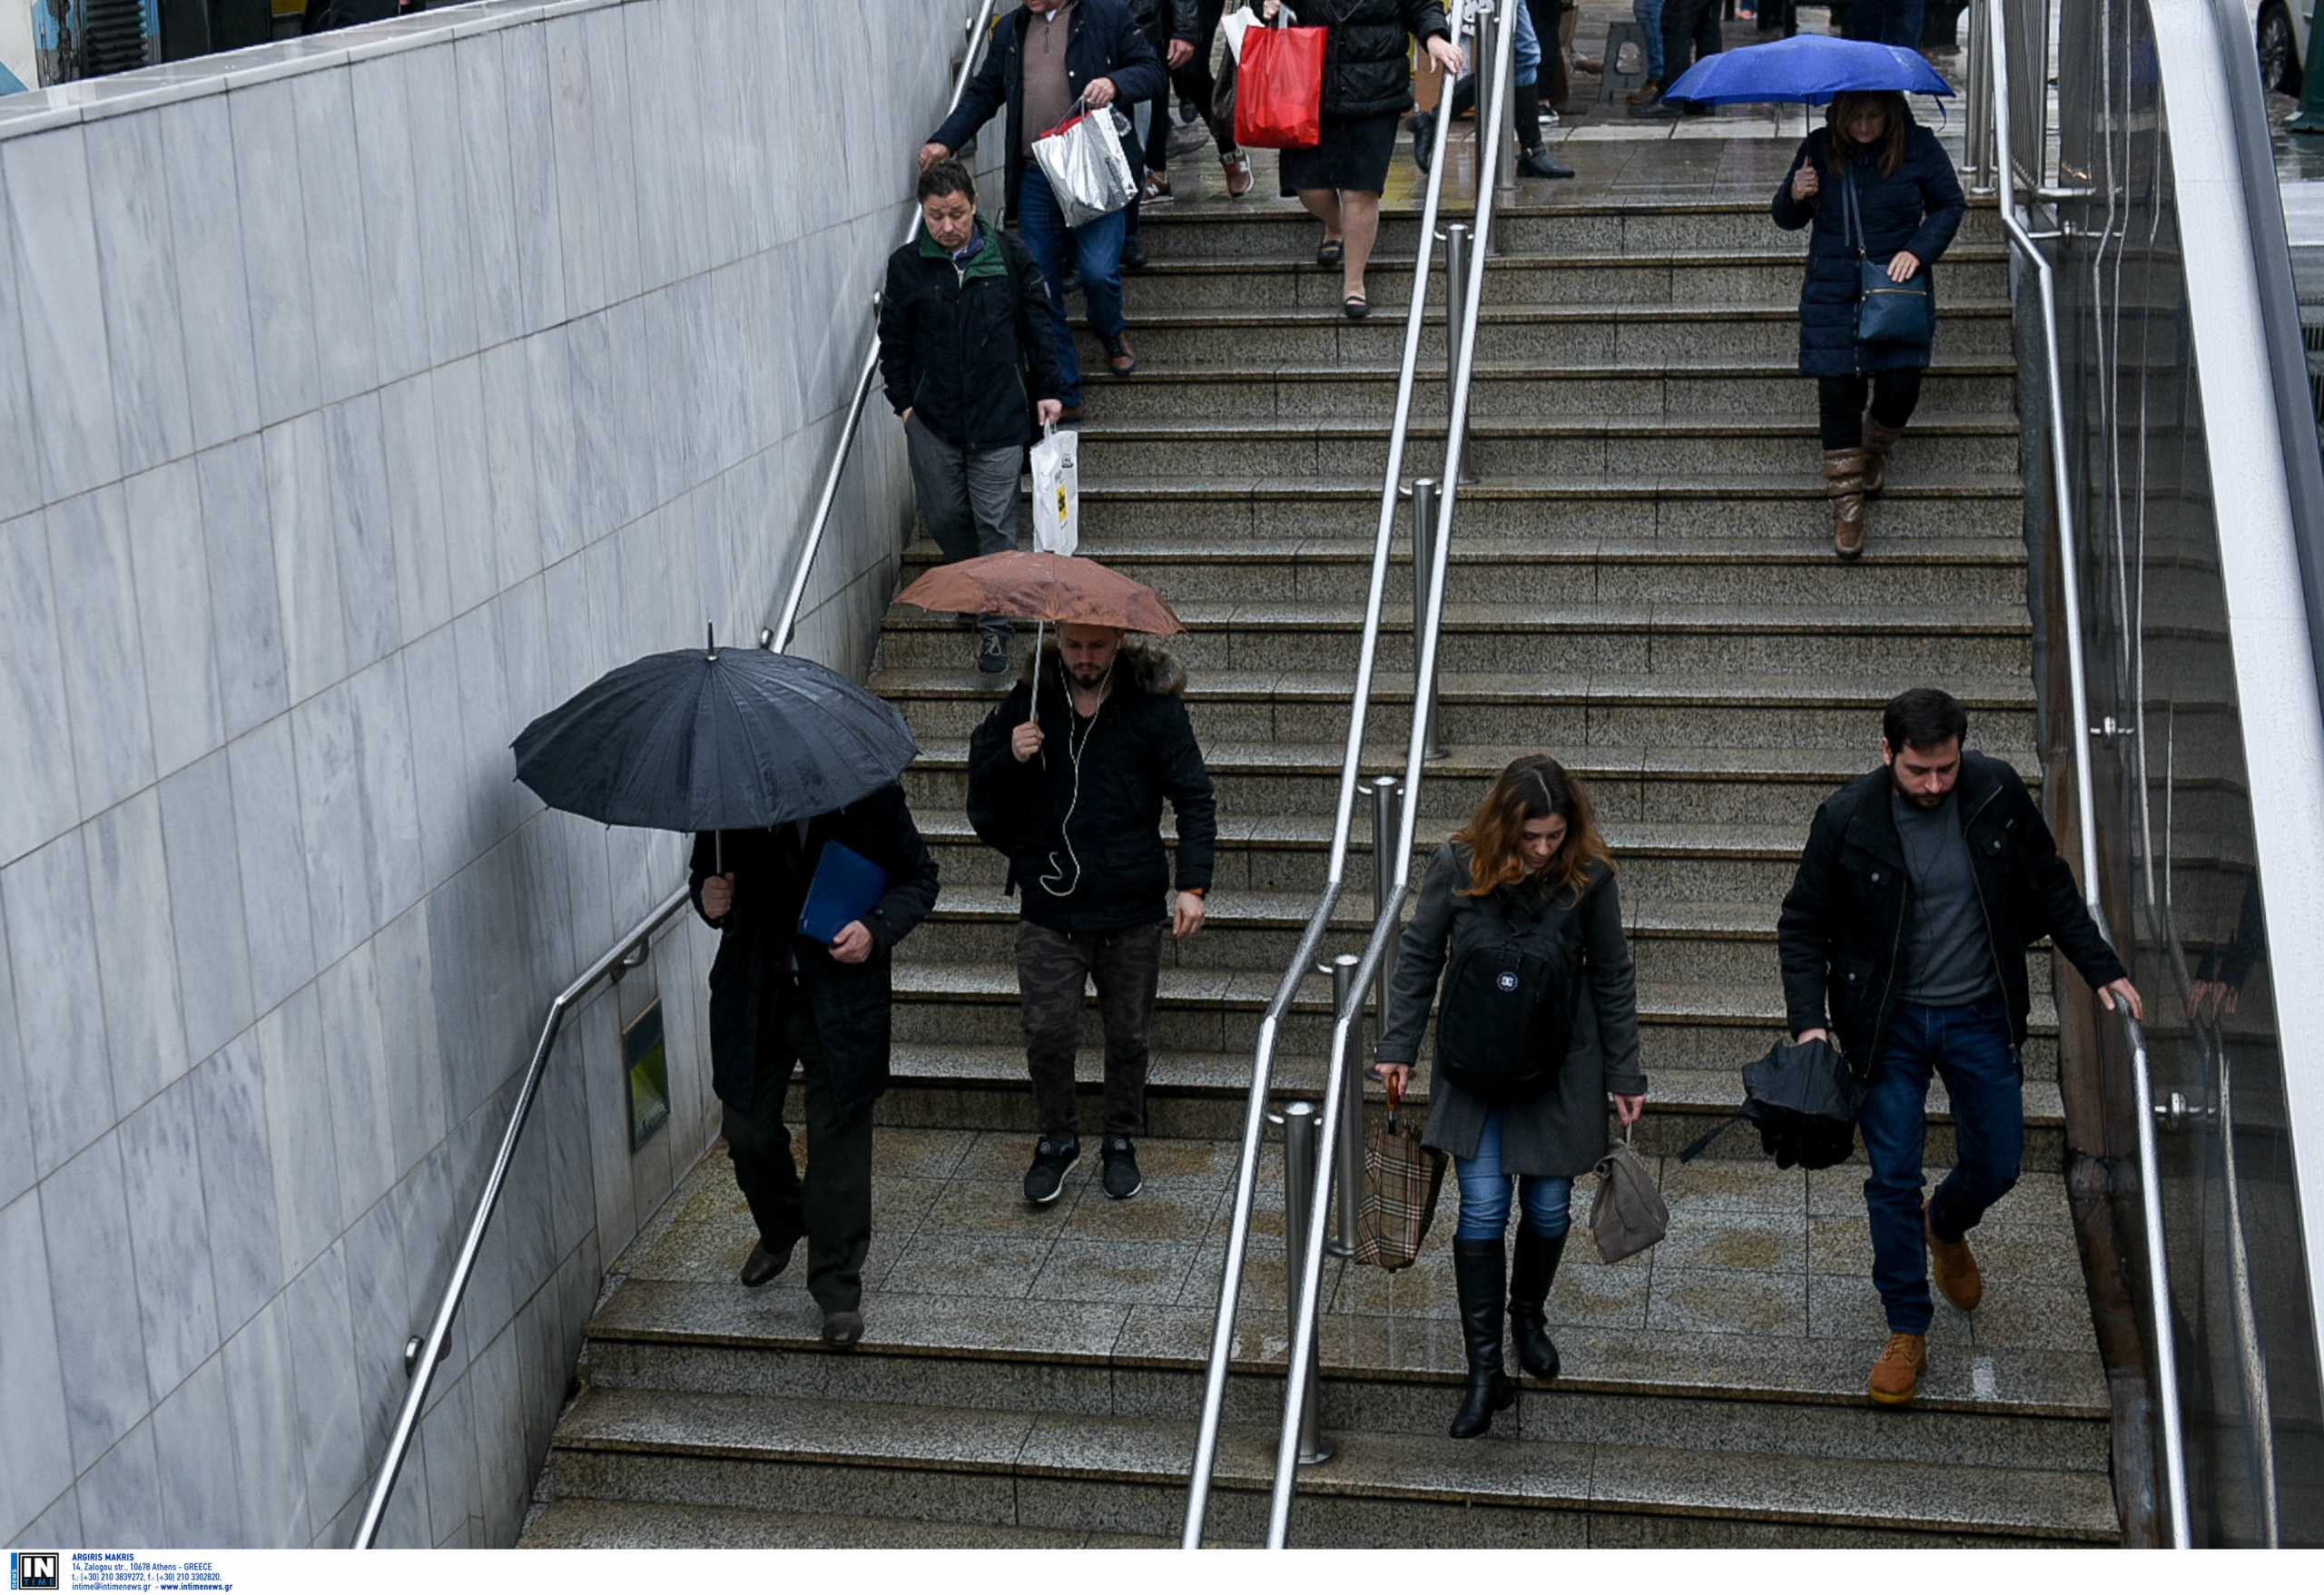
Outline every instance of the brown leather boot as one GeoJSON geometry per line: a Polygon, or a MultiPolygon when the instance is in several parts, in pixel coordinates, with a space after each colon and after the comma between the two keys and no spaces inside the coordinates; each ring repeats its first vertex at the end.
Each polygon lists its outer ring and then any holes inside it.
{"type": "Polygon", "coordinates": [[[1863,427],[1863,448],[1866,459],[1865,491],[1867,496],[1878,495],[1883,489],[1890,454],[1905,428],[1886,427],[1867,416],[1863,427]]]}
{"type": "Polygon", "coordinates": [[[1893,1333],[1884,1352],[1870,1372],[1869,1394],[1876,1403],[1886,1405],[1905,1405],[1916,1398],[1918,1379],[1926,1368],[1925,1335],[1893,1333]]]}
{"type": "Polygon", "coordinates": [[[1947,1301],[1962,1313],[1974,1312],[1982,1301],[1983,1285],[1981,1271],[1965,1239],[1948,1242],[1936,1236],[1928,1221],[1928,1203],[1924,1203],[1924,1220],[1935,1282],[1947,1301]]]}
{"type": "Polygon", "coordinates": [[[1823,458],[1828,495],[1834,508],[1834,542],[1837,552],[1844,560],[1860,557],[1865,546],[1866,515],[1866,451],[1862,448],[1827,451],[1823,458]]]}

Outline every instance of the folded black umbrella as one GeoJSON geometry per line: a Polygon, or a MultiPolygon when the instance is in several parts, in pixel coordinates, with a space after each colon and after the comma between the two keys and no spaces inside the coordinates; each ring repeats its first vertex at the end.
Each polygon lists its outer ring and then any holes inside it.
{"type": "Polygon", "coordinates": [[[1845,1161],[1852,1154],[1857,1118],[1866,1089],[1840,1050],[1823,1039],[1802,1043],[1777,1041],[1766,1055],[1744,1067],[1745,1102],[1744,1108],[1681,1151],[1681,1162],[1691,1161],[1732,1124],[1748,1119],[1758,1127],[1764,1150],[1780,1167],[1826,1168],[1845,1161]]]}
{"type": "Polygon", "coordinates": [[[618,667],[528,725],[514,743],[517,778],[551,807],[608,823],[684,832],[762,828],[836,810],[896,780],[920,752],[896,707],[845,677],[809,660],[756,648],[719,648],[712,636],[704,648],[655,655],[618,667]]]}

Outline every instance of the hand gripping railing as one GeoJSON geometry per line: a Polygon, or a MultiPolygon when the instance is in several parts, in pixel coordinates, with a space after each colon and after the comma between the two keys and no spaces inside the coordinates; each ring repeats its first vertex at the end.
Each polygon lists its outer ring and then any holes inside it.
{"type": "MultiPolygon", "coordinates": [[[[405,1347],[405,1363],[411,1383],[362,1516],[353,1549],[370,1550],[404,1462],[453,1320],[465,1292],[548,1059],[566,1018],[586,994],[616,971],[643,963],[653,934],[690,901],[690,886],[672,892],[552,1001],[493,1165],[468,1226],[463,1244],[424,1343],[415,1336],[405,1347]]],[[[797,561],[780,624],[761,636],[762,645],[786,650],[795,629],[797,610],[828,522],[841,473],[852,448],[876,365],[876,331],[841,436],[836,445],[820,503],[797,561]]],[[[986,34],[998,0],[982,0],[976,16],[969,25],[969,44],[946,111],[956,108],[977,61],[977,41],[986,34]]],[[[907,243],[921,225],[916,206],[907,243]]]]}
{"type": "MultiPolygon", "coordinates": [[[[1397,513],[1446,159],[1451,116],[1435,118],[1433,153],[1420,223],[1397,391],[1379,508],[1365,615],[1344,746],[1325,884],[1258,1028],[1236,1188],[1181,1541],[1184,1549],[1200,1549],[1216,1452],[1277,1039],[1281,1022],[1315,957],[1345,882],[1355,795],[1373,684],[1392,543],[1397,513]]],[[[1455,4],[1452,21],[1456,44],[1464,29],[1464,7],[1455,4]]],[[[1331,1181],[1317,1182],[1328,1197],[1331,1181]]]]}
{"type": "MultiPolygon", "coordinates": [[[[2053,267],[2018,215],[2014,157],[2006,5],[1986,6],[2000,217],[2011,242],[2035,276],[2041,309],[2053,488],[2069,682],[2069,708],[2082,881],[2087,907],[2111,942],[2102,898],[2095,827],[2087,679],[2081,624],[2077,537],[2067,448],[2053,267]]],[[[2176,1352],[2162,1215],[2149,1049],[2142,1024],[2117,999],[2131,1058],[2147,1269],[2167,1497],[2173,1548],[2187,1549],[2191,1543],[2184,1446],[2179,1403],[2176,1352]]]]}

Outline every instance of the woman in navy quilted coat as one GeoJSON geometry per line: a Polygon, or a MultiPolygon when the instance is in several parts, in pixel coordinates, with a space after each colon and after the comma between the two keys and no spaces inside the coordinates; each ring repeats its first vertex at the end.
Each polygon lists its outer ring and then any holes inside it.
{"type": "Polygon", "coordinates": [[[1856,333],[1860,285],[1857,241],[1849,237],[1841,185],[1854,185],[1866,259],[1886,262],[1886,275],[1898,283],[1926,277],[1933,309],[1935,298],[1933,267],[1954,238],[1966,204],[1952,163],[1934,133],[1914,122],[1902,93],[1842,93],[1828,107],[1826,126],[1807,137],[1772,204],[1774,221],[1787,231],[1812,227],[1801,302],[1801,372],[1817,379],[1825,476],[1835,512],[1835,547],[1843,558],[1857,557],[1865,546],[1866,499],[1883,487],[1888,458],[1915,407],[1931,346],[1857,343],[1856,333]]]}

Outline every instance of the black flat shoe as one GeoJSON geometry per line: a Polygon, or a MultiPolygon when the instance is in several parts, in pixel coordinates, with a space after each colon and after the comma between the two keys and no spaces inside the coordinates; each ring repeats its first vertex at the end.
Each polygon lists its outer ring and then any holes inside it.
{"type": "Polygon", "coordinates": [[[1344,241],[1334,241],[1327,240],[1319,246],[1315,258],[1318,266],[1334,266],[1341,264],[1344,259],[1344,241]]]}
{"type": "Polygon", "coordinates": [[[1527,177],[1550,180],[1571,179],[1576,175],[1575,171],[1551,159],[1543,149],[1537,148],[1521,151],[1518,163],[1519,172],[1527,177]]]}
{"type": "Polygon", "coordinates": [[[1344,300],[1344,311],[1348,320],[1360,320],[1366,318],[1369,312],[1368,301],[1362,295],[1352,295],[1344,300]]]}

